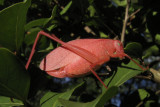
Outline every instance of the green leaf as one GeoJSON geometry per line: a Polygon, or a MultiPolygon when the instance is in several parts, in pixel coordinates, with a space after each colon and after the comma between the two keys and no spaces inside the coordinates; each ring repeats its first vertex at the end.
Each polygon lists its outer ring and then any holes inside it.
{"type": "MultiPolygon", "coordinates": [[[[77,102],[65,100],[63,99],[59,99],[60,103],[65,107],[91,107],[90,104],[86,103],[77,102]]],[[[92,107],[94,107],[93,105],[92,107]]]]}
{"type": "Polygon", "coordinates": [[[106,90],[105,88],[105,91],[98,97],[94,100],[90,102],[85,103],[77,102],[69,101],[62,99],[58,100],[65,106],[63,107],[100,107],[104,106],[104,104],[114,96],[117,94],[118,87],[111,87],[106,90]]]}
{"type": "Polygon", "coordinates": [[[34,20],[25,25],[25,31],[27,31],[34,27],[43,26],[44,25],[46,20],[48,20],[48,18],[42,18],[40,19],[34,20]]]}
{"type": "Polygon", "coordinates": [[[4,48],[0,48],[0,95],[5,96],[7,96],[13,98],[19,99],[23,101],[25,101],[27,98],[30,85],[30,78],[27,71],[26,70],[24,66],[16,56],[8,50],[4,48]]]}
{"type": "Polygon", "coordinates": [[[145,106],[143,107],[153,107],[151,106],[156,104],[156,101],[154,100],[150,100],[148,101],[144,104],[145,106]]]}
{"type": "Polygon", "coordinates": [[[157,96],[152,95],[154,94],[144,89],[138,89],[138,93],[141,101],[145,101],[145,105],[144,103],[145,107],[149,107],[155,104],[156,104],[156,100],[152,98],[155,98],[157,96]]]}
{"type": "Polygon", "coordinates": [[[0,0],[0,5],[4,5],[4,0],[0,0]]]}
{"type": "Polygon", "coordinates": [[[53,26],[52,24],[56,23],[57,21],[52,20],[57,16],[57,9],[58,9],[57,5],[55,6],[54,7],[52,11],[52,15],[48,18],[43,18],[35,20],[32,21],[25,25],[25,31],[27,31],[35,27],[45,27],[43,28],[53,26]]]}
{"type": "Polygon", "coordinates": [[[130,42],[132,43],[128,43],[125,48],[125,53],[126,53],[131,56],[137,58],[141,57],[142,55],[142,53],[143,49],[141,44],[136,42],[130,42]]]}
{"type": "Polygon", "coordinates": [[[40,101],[41,107],[51,107],[49,106],[56,107],[61,106],[61,103],[59,102],[59,98],[64,98],[62,99],[68,100],[74,91],[75,90],[79,87],[83,85],[84,83],[83,81],[82,83],[78,85],[72,89],[66,92],[62,93],[48,92],[42,97],[40,101]]]}
{"type": "Polygon", "coordinates": [[[157,34],[155,37],[155,41],[159,46],[160,44],[160,34],[157,34]]]}
{"type": "MultiPolygon", "coordinates": [[[[118,91],[118,87],[114,86],[113,87],[109,87],[106,91],[106,89],[104,89],[102,94],[97,98],[93,101],[92,102],[93,105],[95,105],[95,107],[101,107],[109,100],[114,96],[116,95],[118,91]]],[[[92,106],[91,105],[91,107],[92,107],[92,106]]]]}
{"type": "MultiPolygon", "coordinates": [[[[52,11],[52,13],[49,19],[48,17],[47,19],[44,23],[44,27],[46,28],[50,28],[49,27],[54,25],[54,24],[58,22],[55,20],[54,19],[57,15],[58,6],[56,5],[55,5],[52,11]]],[[[49,31],[50,31],[50,30],[49,29],[49,31]]]]}
{"type": "Polygon", "coordinates": [[[105,33],[100,31],[99,34],[101,38],[109,38],[109,36],[105,34],[105,33]]]}
{"type": "Polygon", "coordinates": [[[60,15],[62,15],[66,13],[68,11],[72,4],[72,1],[70,1],[64,8],[60,13],[60,15]]]}
{"type": "Polygon", "coordinates": [[[29,31],[28,32],[25,36],[25,37],[24,41],[27,46],[28,46],[34,43],[36,37],[38,33],[41,29],[39,28],[33,28],[29,31]]]}
{"type": "Polygon", "coordinates": [[[114,74],[112,76],[105,80],[105,84],[106,84],[110,85],[108,87],[114,86],[118,86],[118,87],[128,80],[137,75],[141,73],[142,73],[142,72],[141,68],[134,63],[135,62],[130,61],[129,63],[125,65],[126,64],[122,64],[122,67],[118,67],[116,72],[114,72],[114,74]]]}
{"type": "Polygon", "coordinates": [[[56,5],[55,5],[52,11],[52,13],[50,19],[54,19],[57,15],[58,6],[56,5]]]}
{"type": "Polygon", "coordinates": [[[145,36],[144,36],[147,42],[153,42],[152,34],[151,34],[149,29],[147,27],[144,33],[145,36]]]}
{"type": "Polygon", "coordinates": [[[157,45],[154,45],[150,47],[145,51],[145,56],[144,54],[143,59],[148,57],[152,55],[158,55],[159,53],[159,49],[157,45]]]}
{"type": "MultiPolygon", "coordinates": [[[[28,46],[32,45],[35,41],[36,38],[39,31],[40,31],[42,30],[38,27],[30,29],[26,35],[25,34],[25,38],[24,41],[27,46],[28,46]]],[[[49,39],[44,36],[42,36],[38,39],[40,40],[38,43],[38,47],[37,45],[38,49],[42,50],[40,49],[44,49],[48,47],[49,45],[49,40],[48,42],[49,39]]]]}
{"type": "Polygon", "coordinates": [[[0,97],[0,107],[9,107],[16,106],[20,106],[24,105],[22,101],[15,99],[7,97],[1,96],[0,97]]]}
{"type": "Polygon", "coordinates": [[[123,6],[123,7],[127,5],[127,0],[111,0],[118,6],[123,6]]]}
{"type": "Polygon", "coordinates": [[[90,5],[88,8],[88,9],[90,13],[90,17],[93,17],[95,15],[96,11],[96,10],[93,5],[90,5]]]}
{"type": "Polygon", "coordinates": [[[66,107],[75,107],[76,104],[76,107],[99,107],[103,106],[106,102],[107,101],[113,97],[115,95],[116,95],[118,87],[131,78],[137,75],[138,74],[142,73],[142,71],[135,63],[131,61],[130,63],[126,64],[122,64],[122,67],[118,67],[117,72],[113,73],[115,74],[113,75],[109,78],[105,80],[105,84],[108,84],[109,82],[108,90],[106,90],[103,86],[102,94],[94,100],[91,102],[84,103],[76,102],[69,101],[65,100],[60,100],[61,103],[66,107]]]}
{"type": "Polygon", "coordinates": [[[4,9],[1,11],[0,12],[0,22],[1,20],[0,25],[1,25],[0,34],[0,45],[4,47],[8,48],[13,51],[13,50],[17,50],[17,52],[20,48],[23,41],[24,35],[24,26],[26,21],[26,17],[27,11],[30,5],[31,0],[26,0],[23,2],[17,3],[9,7],[4,9]]]}
{"type": "MultiPolygon", "coordinates": [[[[137,90],[136,90],[130,93],[125,97],[124,98],[124,99],[121,106],[124,107],[137,107],[135,106],[140,107],[141,107],[141,105],[146,105],[148,102],[148,104],[153,103],[155,102],[150,102],[152,100],[153,101],[153,98],[156,99],[156,95],[155,97],[152,92],[148,90],[148,93],[147,90],[143,89],[139,89],[137,90]],[[134,102],[133,100],[134,98],[134,102]],[[140,103],[141,102],[143,103],[140,103]]],[[[144,107],[150,107],[150,105],[146,106],[142,106],[144,107]]]]}
{"type": "Polygon", "coordinates": [[[142,89],[138,89],[139,96],[141,100],[143,100],[148,97],[150,97],[150,95],[146,90],[142,89]]]}

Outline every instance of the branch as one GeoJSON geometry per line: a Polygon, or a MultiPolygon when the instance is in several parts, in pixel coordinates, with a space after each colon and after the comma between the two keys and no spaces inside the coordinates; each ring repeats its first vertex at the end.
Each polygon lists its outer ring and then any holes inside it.
{"type": "Polygon", "coordinates": [[[118,37],[118,34],[117,36],[115,32],[114,34],[114,32],[109,26],[104,23],[102,23],[112,34],[116,37],[118,37]]]}
{"type": "Polygon", "coordinates": [[[124,43],[124,39],[125,35],[126,27],[128,19],[128,15],[129,17],[128,13],[129,9],[130,0],[127,0],[127,4],[125,12],[125,17],[122,30],[121,36],[121,40],[122,44],[124,43]]]}
{"type": "Polygon", "coordinates": [[[144,103],[143,100],[139,102],[136,106],[137,107],[139,107],[144,103]]]}

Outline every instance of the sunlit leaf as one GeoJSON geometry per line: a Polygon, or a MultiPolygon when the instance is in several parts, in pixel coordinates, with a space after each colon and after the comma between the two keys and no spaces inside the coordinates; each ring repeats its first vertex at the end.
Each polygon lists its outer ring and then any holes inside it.
{"type": "Polygon", "coordinates": [[[0,107],[7,107],[20,106],[24,105],[22,101],[12,98],[1,96],[0,97],[0,107]]]}
{"type": "Polygon", "coordinates": [[[107,84],[110,86],[108,87],[115,86],[120,86],[121,85],[128,80],[137,75],[141,73],[142,73],[142,71],[139,66],[138,66],[133,62],[131,61],[127,64],[122,64],[122,67],[118,67],[117,71],[110,77],[109,78],[105,80],[105,84],[107,84]]]}
{"type": "Polygon", "coordinates": [[[127,0],[111,0],[118,6],[126,6],[127,2],[127,0]]]}
{"type": "Polygon", "coordinates": [[[103,32],[99,32],[101,38],[108,38],[110,37],[103,32]]]}
{"type": "Polygon", "coordinates": [[[143,89],[139,89],[138,91],[140,99],[143,100],[147,97],[151,96],[150,95],[147,91],[143,89]]]}
{"type": "Polygon", "coordinates": [[[72,4],[72,1],[70,1],[64,8],[60,13],[62,15],[66,13],[69,9],[72,4]]]}
{"type": "Polygon", "coordinates": [[[96,10],[93,5],[90,5],[88,8],[88,9],[90,13],[90,17],[93,17],[95,15],[96,11],[96,10]]]}
{"type": "Polygon", "coordinates": [[[61,103],[59,102],[59,98],[64,98],[62,99],[68,100],[72,94],[76,89],[84,84],[84,82],[78,85],[72,89],[66,92],[62,93],[48,92],[42,97],[40,101],[41,107],[46,107],[50,106],[54,107],[61,106],[61,103]]]}
{"type": "Polygon", "coordinates": [[[60,101],[64,106],[65,107],[100,107],[104,106],[105,103],[110,99],[117,94],[117,92],[118,88],[116,87],[111,87],[106,90],[105,88],[105,91],[99,96],[94,100],[90,102],[85,103],[77,102],[69,101],[62,99],[60,99],[60,101]]]}

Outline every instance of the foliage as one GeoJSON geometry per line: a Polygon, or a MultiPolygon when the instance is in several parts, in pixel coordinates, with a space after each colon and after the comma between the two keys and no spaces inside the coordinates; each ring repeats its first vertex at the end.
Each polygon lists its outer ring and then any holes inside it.
{"type": "MultiPolygon", "coordinates": [[[[122,104],[116,106],[133,106],[132,103],[136,106],[143,106],[147,107],[152,105],[157,106],[159,98],[158,95],[158,89],[159,85],[150,80],[146,81],[144,79],[150,76],[150,71],[143,72],[135,63],[126,59],[120,60],[114,59],[106,64],[111,67],[111,71],[107,70],[103,65],[98,71],[96,71],[107,75],[101,77],[105,83],[109,87],[107,90],[91,75],[79,78],[67,79],[69,78],[60,79],[48,76],[47,74],[39,69],[39,64],[46,54],[57,47],[59,44],[45,37],[41,37],[36,48],[36,52],[33,58],[30,66],[28,70],[25,69],[25,65],[28,59],[33,44],[37,34],[39,31],[43,30],[47,32],[53,33],[59,38],[66,42],[72,40],[79,38],[108,38],[112,39],[116,37],[120,38],[125,14],[125,9],[127,5],[127,0],[48,0],[23,0],[25,1],[17,0],[13,1],[5,0],[0,0],[0,27],[1,25],[0,34],[0,106],[26,106],[59,107],[57,106],[72,107],[78,106],[89,107],[98,107],[114,105],[113,101],[115,96],[121,95],[118,100],[122,104]],[[145,88],[139,85],[142,81],[150,82],[150,88],[145,84],[145,88]],[[130,79],[137,76],[138,77],[145,77],[138,79],[130,79]],[[134,81],[129,85],[129,81],[134,81]]],[[[158,64],[159,64],[160,34],[159,30],[160,20],[160,13],[159,0],[131,0],[129,11],[129,17],[125,32],[126,32],[124,45],[125,53],[134,58],[138,59],[137,62],[141,63],[142,61],[154,56],[157,58],[149,63],[151,68],[159,69],[158,64]]]]}

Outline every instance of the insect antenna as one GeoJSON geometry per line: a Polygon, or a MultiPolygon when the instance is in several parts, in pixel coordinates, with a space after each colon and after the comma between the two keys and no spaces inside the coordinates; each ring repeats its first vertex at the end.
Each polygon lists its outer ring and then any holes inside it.
{"type": "Polygon", "coordinates": [[[150,67],[145,68],[143,67],[134,60],[132,58],[126,54],[124,55],[131,60],[137,65],[144,71],[148,70],[149,68],[150,67]]]}

